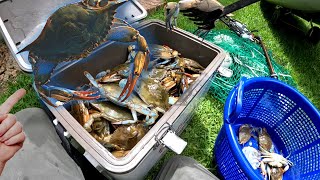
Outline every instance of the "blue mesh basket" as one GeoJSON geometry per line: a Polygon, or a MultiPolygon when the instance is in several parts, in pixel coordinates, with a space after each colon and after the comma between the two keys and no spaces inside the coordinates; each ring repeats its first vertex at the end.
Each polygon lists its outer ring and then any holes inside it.
{"type": "Polygon", "coordinates": [[[242,152],[241,147],[238,143],[238,130],[240,125],[247,123],[257,127],[265,127],[270,135],[275,145],[276,151],[281,151],[294,165],[284,175],[283,180],[301,179],[310,180],[320,180],[320,115],[318,110],[311,104],[309,100],[296,90],[289,86],[277,80],[270,78],[259,78],[250,79],[242,78],[239,83],[230,93],[226,101],[224,109],[224,123],[215,143],[215,155],[219,171],[224,178],[228,180],[257,179],[263,179],[259,169],[254,170],[249,163],[242,152]]]}

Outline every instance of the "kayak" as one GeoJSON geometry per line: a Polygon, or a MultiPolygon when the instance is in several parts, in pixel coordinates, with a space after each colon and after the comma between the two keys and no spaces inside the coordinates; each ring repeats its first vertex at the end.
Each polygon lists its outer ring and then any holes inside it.
{"type": "Polygon", "coordinates": [[[279,5],[285,8],[293,9],[294,10],[298,10],[310,13],[313,13],[320,12],[320,0],[265,0],[273,4],[279,5]]]}

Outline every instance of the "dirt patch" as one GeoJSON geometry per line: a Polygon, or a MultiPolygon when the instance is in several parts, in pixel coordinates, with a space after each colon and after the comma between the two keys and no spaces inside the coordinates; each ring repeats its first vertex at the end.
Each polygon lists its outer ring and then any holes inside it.
{"type": "Polygon", "coordinates": [[[21,71],[20,68],[15,60],[12,56],[9,49],[8,48],[4,42],[0,40],[0,92],[4,92],[8,81],[13,81],[15,78],[19,73],[21,71]]]}

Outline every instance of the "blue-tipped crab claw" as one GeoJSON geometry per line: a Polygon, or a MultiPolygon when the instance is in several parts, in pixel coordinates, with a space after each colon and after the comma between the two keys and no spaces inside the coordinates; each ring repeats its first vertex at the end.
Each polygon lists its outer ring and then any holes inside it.
{"type": "Polygon", "coordinates": [[[100,95],[95,95],[98,93],[94,91],[78,91],[72,90],[65,88],[58,87],[54,86],[42,85],[40,89],[38,87],[39,91],[39,95],[45,100],[45,102],[52,106],[54,106],[56,107],[64,104],[64,102],[67,102],[71,100],[92,100],[99,99],[100,97],[100,95]]]}
{"type": "Polygon", "coordinates": [[[131,72],[124,87],[118,99],[119,100],[121,100],[121,102],[125,101],[131,94],[141,74],[144,69],[147,69],[149,61],[150,60],[149,53],[141,51],[138,51],[134,59],[134,61],[133,66],[129,67],[131,68],[131,72]],[[122,98],[126,92],[127,92],[126,96],[122,99],[122,98]],[[127,91],[128,89],[128,93],[127,91]]]}
{"type": "Polygon", "coordinates": [[[136,42],[137,46],[135,50],[137,52],[134,58],[134,66],[130,67],[131,71],[130,75],[129,75],[127,83],[124,88],[119,97],[118,100],[123,99],[120,101],[122,102],[126,100],[130,95],[131,94],[138,79],[143,70],[147,70],[150,59],[149,54],[150,54],[147,42],[145,38],[141,35],[140,35],[139,31],[135,29],[129,24],[126,21],[118,19],[114,19],[112,23],[112,27],[108,32],[107,40],[108,39],[109,40],[121,42],[136,42]],[[127,92],[126,96],[122,99],[123,95],[124,96],[126,92],[127,92]]]}

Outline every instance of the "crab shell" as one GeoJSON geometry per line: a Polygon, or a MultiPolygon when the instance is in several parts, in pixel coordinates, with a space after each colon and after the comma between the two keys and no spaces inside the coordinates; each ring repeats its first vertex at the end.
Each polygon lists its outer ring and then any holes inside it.
{"type": "Polygon", "coordinates": [[[266,166],[267,165],[263,162],[260,162],[260,165],[261,173],[264,177],[265,176],[267,175],[266,166]]]}
{"type": "Polygon", "coordinates": [[[125,151],[121,150],[115,150],[117,151],[113,151],[112,154],[114,156],[117,158],[121,158],[126,156],[130,151],[130,150],[125,151]]]}
{"type": "Polygon", "coordinates": [[[89,113],[88,109],[87,109],[82,101],[78,101],[80,102],[74,103],[71,105],[71,112],[74,117],[82,126],[89,120],[89,115],[90,117],[89,113]]]}
{"type": "Polygon", "coordinates": [[[104,118],[111,122],[111,123],[116,122],[129,120],[133,120],[133,118],[131,112],[128,110],[115,105],[113,103],[104,101],[106,102],[92,103],[90,103],[92,107],[100,112],[99,114],[104,118]]]}
{"type": "Polygon", "coordinates": [[[270,167],[269,176],[270,178],[268,179],[273,180],[281,180],[283,179],[283,175],[285,171],[284,170],[283,168],[274,167],[270,167]]]}
{"type": "Polygon", "coordinates": [[[128,125],[124,125],[117,128],[112,135],[110,141],[110,143],[116,145],[120,147],[120,149],[125,151],[127,150],[131,150],[144,136],[147,133],[148,129],[142,124],[133,124],[129,126],[128,125]]]}
{"type": "Polygon", "coordinates": [[[267,150],[265,151],[270,151],[272,147],[273,144],[271,138],[266,129],[267,128],[262,128],[260,132],[259,130],[258,132],[259,148],[262,149],[267,150]]]}
{"type": "Polygon", "coordinates": [[[251,129],[250,125],[246,124],[244,124],[240,126],[239,131],[239,144],[246,144],[244,143],[248,142],[252,135],[251,134],[251,129]]]}
{"type": "Polygon", "coordinates": [[[149,105],[153,106],[153,107],[157,108],[157,110],[163,113],[169,109],[169,95],[166,91],[161,85],[161,84],[154,80],[149,78],[142,78],[142,80],[141,78],[137,84],[136,89],[136,90],[142,100],[149,105]]]}
{"type": "Polygon", "coordinates": [[[153,58],[169,59],[178,57],[178,55],[181,54],[177,51],[170,48],[171,47],[155,44],[150,44],[149,47],[150,52],[153,58]]]}

